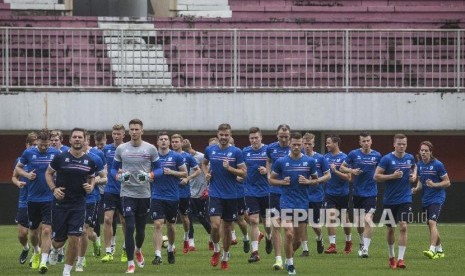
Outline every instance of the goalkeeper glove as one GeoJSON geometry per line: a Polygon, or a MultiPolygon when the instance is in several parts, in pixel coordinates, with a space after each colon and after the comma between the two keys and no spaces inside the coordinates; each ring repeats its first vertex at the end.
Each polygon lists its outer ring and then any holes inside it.
{"type": "Polygon", "coordinates": [[[144,171],[140,170],[137,176],[137,179],[141,182],[150,181],[154,180],[153,179],[152,173],[148,173],[144,171]]]}
{"type": "Polygon", "coordinates": [[[128,172],[124,172],[120,174],[119,173],[117,180],[120,182],[125,182],[129,181],[130,177],[130,173],[128,172]]]}

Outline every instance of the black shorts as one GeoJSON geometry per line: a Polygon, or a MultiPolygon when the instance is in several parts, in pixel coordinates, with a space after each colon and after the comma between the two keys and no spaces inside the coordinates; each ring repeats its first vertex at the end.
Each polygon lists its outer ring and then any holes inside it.
{"type": "Polygon", "coordinates": [[[269,200],[269,196],[260,197],[246,196],[245,199],[246,206],[248,215],[260,214],[260,217],[265,218],[266,214],[266,211],[269,207],[270,202],[269,200]]]}
{"type": "Polygon", "coordinates": [[[78,206],[70,205],[66,205],[54,204],[52,212],[52,239],[58,242],[62,242],[66,241],[68,236],[81,236],[82,234],[86,217],[86,208],[84,204],[78,206]]]}
{"type": "Polygon", "coordinates": [[[439,218],[442,207],[442,204],[433,204],[423,207],[423,211],[426,215],[426,224],[430,220],[437,222],[439,218]]]}
{"type": "Polygon", "coordinates": [[[237,216],[240,217],[238,216],[242,216],[244,215],[246,211],[246,207],[245,198],[243,197],[237,199],[237,216]]]}
{"type": "Polygon", "coordinates": [[[27,209],[29,208],[25,207],[22,207],[24,208],[18,208],[15,220],[16,224],[20,225],[26,228],[29,228],[28,214],[27,209]]]}
{"type": "Polygon", "coordinates": [[[344,209],[348,210],[349,204],[349,196],[334,196],[326,194],[324,200],[324,208],[327,209],[336,209],[340,211],[342,211],[342,209],[344,209]]]}
{"type": "Polygon", "coordinates": [[[89,225],[90,227],[94,228],[96,223],[97,217],[97,207],[98,203],[96,202],[94,203],[87,203],[86,206],[86,217],[85,224],[89,225]]]}
{"type": "Polygon", "coordinates": [[[208,214],[207,209],[208,205],[208,201],[207,199],[197,198],[190,198],[191,213],[189,214],[194,215],[198,217],[207,218],[208,218],[208,214]]]}
{"type": "Polygon", "coordinates": [[[375,196],[369,197],[365,197],[353,196],[353,208],[356,209],[362,209],[367,213],[373,210],[374,212],[376,209],[377,201],[377,197],[375,196]]]}
{"type": "Polygon", "coordinates": [[[386,222],[385,224],[389,227],[394,227],[395,225],[391,224],[389,220],[394,220],[395,224],[399,222],[408,222],[413,215],[412,210],[411,203],[401,203],[403,204],[389,205],[384,205],[383,207],[383,211],[382,218],[383,220],[383,217],[386,222]]]}
{"type": "Polygon", "coordinates": [[[323,203],[324,202],[309,202],[307,223],[309,221],[310,221],[311,218],[314,224],[318,224],[320,221],[321,214],[320,213],[322,209],[323,203]]]}
{"type": "Polygon", "coordinates": [[[103,205],[104,211],[113,210],[113,211],[117,210],[121,215],[123,213],[121,197],[118,194],[106,193],[105,192],[103,200],[104,204],[103,205]]]}
{"type": "Polygon", "coordinates": [[[28,214],[28,222],[29,228],[33,230],[38,228],[40,224],[40,223],[48,225],[51,225],[52,221],[52,202],[28,202],[27,212],[28,214]]]}
{"type": "Polygon", "coordinates": [[[229,222],[236,221],[237,219],[237,205],[238,199],[225,199],[213,197],[209,196],[209,215],[212,216],[220,216],[224,221],[229,222]]]}
{"type": "Polygon", "coordinates": [[[123,216],[126,217],[137,217],[146,216],[147,214],[150,210],[150,203],[151,199],[149,198],[139,198],[125,197],[121,197],[121,201],[123,209],[123,216]]]}
{"type": "Polygon", "coordinates": [[[152,198],[150,211],[152,220],[166,219],[167,222],[172,223],[176,223],[178,206],[179,202],[178,201],[174,201],[157,199],[153,199],[152,198]]]}
{"type": "Polygon", "coordinates": [[[178,209],[180,214],[186,216],[184,215],[188,215],[190,212],[190,198],[179,198],[179,204],[178,209]]]}
{"type": "Polygon", "coordinates": [[[279,211],[281,210],[280,206],[280,202],[281,194],[274,193],[270,193],[269,198],[269,208],[273,210],[279,211]]]}

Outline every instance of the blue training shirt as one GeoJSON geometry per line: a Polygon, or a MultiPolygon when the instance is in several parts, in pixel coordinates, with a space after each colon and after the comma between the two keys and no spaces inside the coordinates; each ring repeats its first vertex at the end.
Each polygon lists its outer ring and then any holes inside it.
{"type": "MultiPolygon", "coordinates": [[[[308,199],[310,203],[315,203],[322,202],[324,199],[324,184],[326,183],[320,183],[316,185],[309,185],[308,192],[308,199]]],[[[318,176],[319,177],[323,176],[325,172],[329,171],[330,169],[329,165],[327,161],[322,154],[318,153],[319,152],[314,152],[313,156],[309,156],[316,160],[316,169],[318,176]]]]}
{"type": "MultiPolygon", "coordinates": [[[[271,161],[271,165],[273,165],[275,161],[279,158],[283,157],[288,156],[290,152],[290,148],[289,146],[283,147],[280,146],[278,141],[268,145],[266,152],[267,152],[267,156],[271,161]]],[[[270,193],[281,194],[281,187],[272,185],[270,187],[270,193]]]]}
{"type": "Polygon", "coordinates": [[[117,195],[120,195],[121,189],[121,182],[117,181],[114,177],[111,177],[111,170],[116,150],[116,146],[112,143],[113,144],[108,144],[104,146],[103,151],[107,166],[107,183],[103,192],[117,195]]]}
{"type": "Polygon", "coordinates": [[[50,163],[54,157],[61,153],[60,151],[52,147],[48,147],[45,152],[40,152],[36,146],[25,150],[20,158],[20,163],[27,166],[30,173],[33,169],[36,174],[36,178],[28,183],[29,187],[27,200],[33,202],[48,202],[53,200],[53,195],[46,182],[45,177],[45,173],[50,163]]]}
{"type": "MultiPolygon", "coordinates": [[[[331,171],[331,178],[326,184],[326,194],[333,196],[345,196],[349,195],[349,182],[345,180],[341,179],[341,178],[331,171]]],[[[347,156],[345,153],[341,152],[333,156],[330,152],[324,155],[325,159],[327,160],[329,167],[331,164],[335,164],[337,171],[347,156]]]]}
{"type": "Polygon", "coordinates": [[[353,179],[353,195],[361,197],[368,197],[377,196],[378,191],[377,188],[377,184],[373,179],[375,172],[377,166],[381,158],[381,154],[373,149],[369,154],[362,153],[364,152],[360,149],[355,149],[350,152],[347,156],[345,161],[351,168],[356,169],[360,168],[363,172],[359,175],[352,175],[353,179]]]}
{"type": "MultiPolygon", "coordinates": [[[[156,175],[154,180],[151,186],[151,198],[154,199],[177,201],[179,200],[179,194],[180,178],[172,175],[161,174],[160,176],[156,175]]],[[[164,168],[168,168],[174,171],[179,171],[179,168],[184,165],[184,161],[182,155],[170,149],[166,155],[162,155],[159,151],[159,162],[161,163],[162,171],[164,168]]]]}
{"type": "Polygon", "coordinates": [[[382,157],[378,167],[384,169],[384,174],[388,175],[393,173],[399,168],[403,173],[402,178],[398,179],[389,180],[384,182],[385,186],[383,200],[383,204],[388,205],[396,205],[404,203],[411,203],[412,201],[411,185],[409,180],[410,176],[410,171],[415,162],[413,155],[407,153],[401,158],[396,157],[393,152],[392,152],[382,157]]]}
{"type": "Polygon", "coordinates": [[[267,145],[262,145],[259,149],[255,150],[252,146],[245,147],[242,152],[244,161],[247,167],[247,176],[245,182],[245,196],[256,197],[261,197],[268,196],[270,192],[270,186],[267,178],[267,174],[261,174],[258,169],[261,165],[266,168],[267,156],[267,145]]]}
{"type": "MultiPolygon", "coordinates": [[[[183,162],[185,163],[187,170],[188,174],[189,173],[191,168],[199,167],[197,162],[192,155],[188,153],[183,151],[181,154],[181,155],[183,158],[183,162]]],[[[185,185],[180,185],[179,194],[179,198],[190,198],[191,193],[190,190],[190,184],[188,183],[185,185]]]]}
{"type": "MultiPolygon", "coordinates": [[[[106,161],[103,152],[100,150],[95,148],[91,148],[87,154],[91,157],[94,162],[96,166],[95,175],[99,175],[97,174],[104,169],[105,163],[106,161]]],[[[100,195],[99,188],[95,184],[94,190],[86,196],[86,204],[97,203],[100,199],[100,195]]]]}
{"type": "Polygon", "coordinates": [[[237,185],[244,185],[238,182],[236,176],[226,170],[223,166],[223,160],[228,160],[230,166],[236,169],[238,165],[244,164],[242,153],[240,149],[234,146],[229,146],[224,149],[220,149],[218,145],[211,145],[206,148],[204,156],[205,160],[209,161],[210,163],[211,176],[209,188],[209,196],[225,199],[232,199],[241,197],[238,193],[237,185]]]}
{"type": "MultiPolygon", "coordinates": [[[[19,176],[19,180],[25,182],[26,184],[23,188],[19,189],[18,206],[18,208],[27,208],[27,204],[28,188],[29,180],[28,178],[19,176]]],[[[18,163],[20,162],[20,157],[19,157],[15,160],[14,167],[15,168],[17,164],[18,163]]],[[[23,168],[27,173],[28,171],[26,164],[23,168]]]]}
{"type": "Polygon", "coordinates": [[[309,185],[300,184],[298,181],[299,175],[303,175],[307,180],[312,175],[317,176],[316,166],[316,162],[314,158],[304,155],[302,155],[299,159],[294,159],[289,156],[286,156],[278,159],[272,166],[272,172],[278,175],[280,180],[290,176],[290,185],[286,186],[282,185],[282,192],[280,200],[280,205],[281,209],[303,209],[307,210],[309,205],[308,196],[308,189],[309,185]]]}
{"type": "Polygon", "coordinates": [[[423,193],[422,198],[422,206],[426,207],[432,204],[444,204],[446,197],[446,192],[445,188],[431,188],[426,185],[426,180],[430,179],[432,182],[437,183],[442,181],[442,177],[448,174],[443,164],[443,163],[436,159],[435,159],[426,164],[425,164],[420,160],[417,164],[417,171],[419,179],[422,184],[422,189],[423,193]]]}

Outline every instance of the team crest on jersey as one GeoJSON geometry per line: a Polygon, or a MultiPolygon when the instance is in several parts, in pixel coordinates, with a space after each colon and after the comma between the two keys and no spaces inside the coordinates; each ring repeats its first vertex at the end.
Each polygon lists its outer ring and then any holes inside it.
{"type": "Polygon", "coordinates": [[[84,160],[84,164],[87,165],[88,165],[88,160],[84,160]]]}
{"type": "Polygon", "coordinates": [[[230,157],[232,156],[232,152],[228,152],[227,156],[230,157]]]}
{"type": "Polygon", "coordinates": [[[34,155],[33,154],[32,159],[37,159],[37,157],[38,156],[34,155]]]}
{"type": "Polygon", "coordinates": [[[216,153],[216,151],[212,151],[212,155],[215,155],[216,153]]]}
{"type": "Polygon", "coordinates": [[[212,215],[215,211],[215,208],[210,208],[210,212],[212,215]]]}
{"type": "Polygon", "coordinates": [[[341,159],[339,158],[335,160],[337,161],[335,162],[340,162],[341,159]]]}
{"type": "Polygon", "coordinates": [[[308,162],[303,162],[303,166],[308,166],[308,162]]]}
{"type": "Polygon", "coordinates": [[[285,166],[288,167],[289,165],[288,161],[287,163],[286,161],[285,166]]]}
{"type": "Polygon", "coordinates": [[[395,161],[392,161],[392,165],[395,165],[396,164],[395,161]]]}
{"type": "Polygon", "coordinates": [[[69,158],[65,158],[65,162],[70,162],[70,159],[69,158]]]}
{"type": "Polygon", "coordinates": [[[50,158],[53,159],[55,155],[53,153],[52,155],[51,153],[50,158]]]}
{"type": "Polygon", "coordinates": [[[407,164],[411,164],[411,160],[407,160],[407,164]]]}
{"type": "Polygon", "coordinates": [[[266,156],[266,152],[262,152],[261,154],[262,156],[266,156]]]}
{"type": "Polygon", "coordinates": [[[357,156],[357,159],[361,159],[361,156],[357,156]]]}
{"type": "Polygon", "coordinates": [[[169,156],[168,161],[172,161],[172,157],[170,157],[169,156]]]}
{"type": "Polygon", "coordinates": [[[372,157],[371,159],[373,162],[376,158],[377,157],[372,157]]]}
{"type": "Polygon", "coordinates": [[[274,148],[273,153],[277,153],[277,150],[275,149],[274,148]]]}
{"type": "Polygon", "coordinates": [[[433,166],[430,166],[429,170],[433,170],[433,166]]]}
{"type": "Polygon", "coordinates": [[[248,153],[247,152],[247,156],[250,156],[252,154],[248,153]]]}

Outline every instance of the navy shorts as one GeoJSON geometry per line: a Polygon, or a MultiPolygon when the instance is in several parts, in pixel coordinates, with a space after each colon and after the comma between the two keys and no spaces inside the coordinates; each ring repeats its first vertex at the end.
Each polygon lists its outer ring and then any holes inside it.
{"type": "Polygon", "coordinates": [[[324,204],[324,208],[327,209],[336,209],[340,211],[343,209],[348,209],[349,200],[349,196],[334,196],[326,194],[325,193],[324,204]]]}
{"type": "Polygon", "coordinates": [[[323,204],[323,202],[309,202],[308,216],[307,223],[311,218],[314,224],[318,224],[320,221],[321,214],[320,214],[323,204]]]}
{"type": "Polygon", "coordinates": [[[245,198],[243,197],[237,199],[237,217],[242,216],[245,214],[247,207],[246,209],[246,205],[245,198]]]}
{"type": "Polygon", "coordinates": [[[176,223],[178,206],[179,202],[178,201],[174,201],[157,199],[152,199],[151,204],[151,210],[150,208],[151,216],[152,220],[166,219],[167,222],[172,223],[176,223]]]}
{"type": "Polygon", "coordinates": [[[81,236],[84,226],[86,218],[86,210],[85,205],[79,206],[67,204],[61,204],[57,203],[53,205],[52,214],[52,239],[58,242],[62,242],[67,240],[68,236],[81,236]]]}
{"type": "Polygon", "coordinates": [[[28,222],[29,228],[33,230],[38,228],[41,222],[42,223],[47,225],[51,225],[52,221],[52,202],[28,202],[27,212],[28,214],[28,222]]]}
{"type": "Polygon", "coordinates": [[[190,198],[191,213],[192,215],[196,215],[197,217],[208,218],[208,214],[207,210],[208,204],[208,200],[200,198],[190,198]]]}
{"type": "Polygon", "coordinates": [[[178,209],[181,215],[188,215],[190,212],[190,198],[179,198],[179,204],[178,209]]]}
{"type": "Polygon", "coordinates": [[[150,210],[151,204],[150,205],[151,199],[149,198],[139,198],[125,197],[121,197],[121,202],[123,209],[123,216],[126,217],[137,217],[146,216],[147,214],[150,210]]]}
{"type": "Polygon", "coordinates": [[[356,209],[363,209],[365,212],[366,213],[370,212],[372,210],[376,210],[377,201],[377,197],[376,196],[368,197],[353,196],[353,208],[356,209]]]}
{"type": "Polygon", "coordinates": [[[389,223],[389,219],[393,218],[396,225],[399,222],[408,222],[409,220],[413,215],[412,210],[411,203],[401,203],[403,204],[389,205],[385,205],[383,206],[383,210],[382,219],[386,220],[385,224],[389,227],[393,227],[396,226],[391,224],[393,223],[389,223]],[[385,213],[390,212],[390,215],[385,213]]]}
{"type": "Polygon", "coordinates": [[[426,213],[426,220],[427,218],[426,224],[430,220],[437,222],[439,218],[442,207],[442,204],[432,204],[425,207],[423,207],[423,212],[426,213]]]}
{"type": "Polygon", "coordinates": [[[246,196],[245,198],[245,202],[247,210],[248,215],[260,214],[260,217],[265,218],[266,214],[266,211],[269,207],[269,196],[260,197],[246,196]]]}
{"type": "Polygon", "coordinates": [[[212,216],[220,216],[223,220],[227,222],[231,222],[236,221],[237,217],[237,205],[238,199],[225,199],[213,197],[209,196],[209,215],[212,216]]]}
{"type": "Polygon", "coordinates": [[[269,198],[269,208],[273,210],[274,208],[276,211],[280,211],[281,209],[280,205],[280,201],[281,195],[276,193],[270,193],[269,198]]]}
{"type": "Polygon", "coordinates": [[[18,208],[17,213],[15,220],[16,224],[20,225],[26,228],[30,227],[29,226],[28,215],[28,208],[26,207],[22,207],[24,208],[18,208]]]}
{"type": "Polygon", "coordinates": [[[103,205],[104,211],[113,210],[113,211],[117,210],[121,215],[123,213],[121,197],[117,194],[107,193],[105,193],[103,199],[104,204],[103,205]]]}
{"type": "Polygon", "coordinates": [[[86,217],[85,224],[89,225],[90,227],[94,228],[96,223],[97,217],[97,207],[98,203],[96,202],[94,203],[87,203],[86,206],[86,217]]]}

